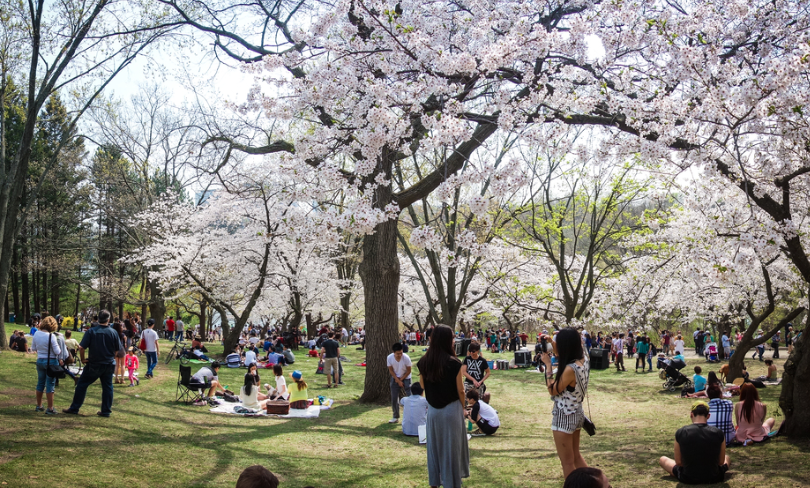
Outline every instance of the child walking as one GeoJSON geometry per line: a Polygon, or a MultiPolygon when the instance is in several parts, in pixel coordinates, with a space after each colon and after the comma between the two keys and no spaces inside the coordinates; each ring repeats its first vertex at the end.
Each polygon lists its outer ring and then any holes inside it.
{"type": "Polygon", "coordinates": [[[138,357],[134,353],[134,347],[130,347],[125,358],[125,365],[128,371],[130,382],[129,386],[131,387],[138,383],[139,386],[139,379],[134,376],[134,372],[139,368],[139,361],[138,357]]]}

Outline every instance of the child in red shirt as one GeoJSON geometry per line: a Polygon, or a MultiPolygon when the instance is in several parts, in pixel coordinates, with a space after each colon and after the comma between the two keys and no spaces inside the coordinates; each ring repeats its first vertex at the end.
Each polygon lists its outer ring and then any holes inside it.
{"type": "Polygon", "coordinates": [[[139,361],[138,357],[134,353],[134,348],[130,347],[127,354],[125,358],[125,365],[128,371],[129,375],[130,383],[130,387],[134,386],[137,383],[139,386],[139,379],[134,376],[134,372],[139,368],[139,361]]]}

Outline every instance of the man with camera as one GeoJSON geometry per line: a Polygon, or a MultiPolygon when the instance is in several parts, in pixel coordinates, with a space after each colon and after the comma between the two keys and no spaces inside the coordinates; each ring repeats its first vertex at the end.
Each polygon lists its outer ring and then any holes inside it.
{"type": "Polygon", "coordinates": [[[699,401],[693,404],[690,412],[691,424],[681,428],[675,433],[674,459],[663,456],[659,459],[659,463],[662,468],[681,482],[685,484],[710,484],[722,482],[729,467],[729,459],[725,451],[725,435],[721,430],[707,424],[710,415],[708,406],[705,402],[699,401]]]}

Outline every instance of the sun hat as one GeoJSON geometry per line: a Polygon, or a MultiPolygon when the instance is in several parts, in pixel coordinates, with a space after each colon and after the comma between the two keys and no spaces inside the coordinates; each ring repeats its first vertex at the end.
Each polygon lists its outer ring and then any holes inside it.
{"type": "Polygon", "coordinates": [[[296,370],[291,373],[291,377],[295,380],[299,380],[301,379],[303,375],[301,371],[297,370],[296,370]]]}

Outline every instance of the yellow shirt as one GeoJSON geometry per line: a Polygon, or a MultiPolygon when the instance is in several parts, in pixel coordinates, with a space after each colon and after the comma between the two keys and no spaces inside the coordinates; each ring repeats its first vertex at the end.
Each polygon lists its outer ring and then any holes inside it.
{"type": "Polygon", "coordinates": [[[308,389],[299,390],[297,384],[294,383],[288,388],[290,392],[290,396],[289,400],[291,403],[297,401],[304,400],[308,400],[308,389]]]}

